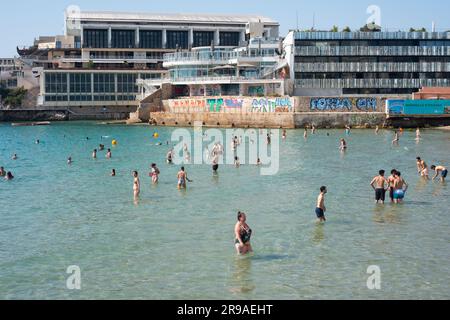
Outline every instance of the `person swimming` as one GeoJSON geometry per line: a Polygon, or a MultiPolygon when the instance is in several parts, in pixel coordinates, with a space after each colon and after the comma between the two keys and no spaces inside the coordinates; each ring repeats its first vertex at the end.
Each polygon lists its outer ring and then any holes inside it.
{"type": "Polygon", "coordinates": [[[7,173],[6,172],[3,166],[1,167],[0,168],[0,177],[5,177],[7,173]]]}
{"type": "Polygon", "coordinates": [[[151,170],[150,174],[149,174],[152,179],[152,183],[155,184],[157,184],[159,181],[160,170],[159,169],[155,163],[154,162],[151,166],[151,170]]]}
{"type": "Polygon", "coordinates": [[[135,201],[139,196],[140,194],[140,181],[138,176],[138,172],[137,171],[133,171],[133,179],[134,177],[133,184],[133,189],[135,201]]]}
{"type": "Polygon", "coordinates": [[[433,165],[432,164],[431,169],[435,171],[435,176],[431,179],[434,180],[438,177],[439,173],[441,176],[441,182],[445,182],[445,178],[447,177],[448,173],[448,169],[445,167],[441,165],[435,166],[437,165],[433,165]]]}
{"type": "Polygon", "coordinates": [[[17,160],[18,158],[17,154],[13,154],[12,159],[13,160],[17,160]]]}
{"type": "Polygon", "coordinates": [[[116,175],[116,170],[114,169],[112,169],[111,173],[111,177],[115,177],[116,175]]]}
{"type": "Polygon", "coordinates": [[[107,159],[111,159],[112,158],[112,154],[111,149],[108,149],[107,152],[106,157],[107,159]]]}
{"type": "Polygon", "coordinates": [[[71,165],[73,163],[72,158],[73,157],[68,157],[67,162],[68,165],[71,165]]]}
{"type": "Polygon", "coordinates": [[[99,150],[102,151],[105,149],[105,146],[102,144],[99,145],[99,150]]]}
{"type": "Polygon", "coordinates": [[[246,222],[246,214],[240,211],[239,211],[237,217],[238,221],[235,226],[235,244],[236,250],[239,255],[244,255],[253,252],[253,250],[250,242],[252,234],[252,230],[246,222]]]}
{"type": "Polygon", "coordinates": [[[5,180],[13,180],[14,178],[14,177],[10,171],[9,171],[6,173],[5,180]]]}
{"type": "Polygon", "coordinates": [[[97,149],[94,149],[93,154],[92,152],[92,157],[93,159],[97,159],[97,149]]]}

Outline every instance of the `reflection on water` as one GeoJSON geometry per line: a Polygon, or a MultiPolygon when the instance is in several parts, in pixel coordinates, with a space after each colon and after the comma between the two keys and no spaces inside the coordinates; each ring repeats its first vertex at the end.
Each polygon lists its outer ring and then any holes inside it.
{"type": "Polygon", "coordinates": [[[315,244],[319,244],[325,239],[324,226],[325,228],[324,223],[316,223],[313,236],[313,241],[315,244]]]}
{"type": "Polygon", "coordinates": [[[252,265],[253,254],[245,256],[237,256],[234,260],[231,285],[230,292],[235,293],[248,293],[253,291],[256,287],[253,280],[251,271],[252,265]]]}

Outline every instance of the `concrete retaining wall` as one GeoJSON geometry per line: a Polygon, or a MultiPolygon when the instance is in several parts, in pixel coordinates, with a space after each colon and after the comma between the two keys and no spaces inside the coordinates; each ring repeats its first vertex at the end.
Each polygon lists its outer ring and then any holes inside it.
{"type": "Polygon", "coordinates": [[[72,114],[65,110],[0,110],[0,122],[25,121],[59,121],[82,120],[126,120],[129,116],[129,112],[110,112],[95,114],[72,114]]]}

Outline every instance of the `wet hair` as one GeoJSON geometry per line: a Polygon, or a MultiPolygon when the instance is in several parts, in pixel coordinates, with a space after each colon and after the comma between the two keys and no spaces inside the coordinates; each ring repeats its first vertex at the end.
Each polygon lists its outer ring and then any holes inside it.
{"type": "Polygon", "coordinates": [[[137,171],[133,171],[133,175],[136,176],[138,176],[138,172],[137,171]]]}
{"type": "Polygon", "coordinates": [[[328,188],[326,186],[322,186],[320,189],[321,192],[323,192],[328,188]]]}
{"type": "Polygon", "coordinates": [[[431,167],[432,170],[435,170],[436,168],[435,164],[434,166],[433,164],[431,167]]]}
{"type": "Polygon", "coordinates": [[[14,177],[11,172],[7,172],[6,177],[9,179],[15,178],[14,177]]]}
{"type": "Polygon", "coordinates": [[[112,151],[110,150],[112,149],[108,149],[108,152],[112,151]]]}
{"type": "Polygon", "coordinates": [[[236,161],[239,159],[236,155],[235,160],[236,161]]]}
{"type": "Polygon", "coordinates": [[[244,212],[238,211],[238,213],[237,218],[239,222],[241,219],[245,214],[244,212]]]}
{"type": "Polygon", "coordinates": [[[152,162],[151,167],[156,167],[156,165],[157,164],[153,163],[152,162]]]}
{"type": "Polygon", "coordinates": [[[396,174],[399,178],[401,176],[401,172],[397,171],[396,174]]]}
{"type": "Polygon", "coordinates": [[[181,167],[181,171],[185,171],[185,167],[183,167],[185,166],[181,167]]]}
{"type": "Polygon", "coordinates": [[[382,177],[385,173],[385,170],[380,170],[379,173],[382,177]]]}
{"type": "Polygon", "coordinates": [[[391,172],[392,176],[393,175],[397,173],[397,170],[396,169],[392,169],[391,172]]]}
{"type": "Polygon", "coordinates": [[[417,157],[416,160],[420,161],[422,159],[419,157],[417,157]]]}

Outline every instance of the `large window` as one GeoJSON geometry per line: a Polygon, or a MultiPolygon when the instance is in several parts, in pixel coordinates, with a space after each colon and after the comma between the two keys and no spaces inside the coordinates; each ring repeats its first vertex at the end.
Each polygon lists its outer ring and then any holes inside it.
{"type": "Polygon", "coordinates": [[[89,29],[85,29],[83,34],[84,40],[83,38],[84,44],[82,45],[86,48],[108,48],[108,30],[89,29]]]}
{"type": "Polygon", "coordinates": [[[211,44],[214,40],[214,32],[210,31],[194,31],[194,40],[193,47],[201,47],[210,46],[211,44]]]}
{"type": "Polygon", "coordinates": [[[45,76],[45,92],[48,93],[53,93],[58,94],[63,93],[67,93],[67,74],[59,73],[46,73],[45,76]]]}
{"type": "Polygon", "coordinates": [[[140,33],[140,48],[151,49],[156,49],[161,48],[163,47],[162,42],[162,31],[158,30],[141,30],[140,33]]]}
{"type": "Polygon", "coordinates": [[[235,46],[235,47],[239,46],[240,37],[240,33],[238,32],[220,32],[220,46],[235,46]]]}
{"type": "Polygon", "coordinates": [[[115,91],[115,78],[114,74],[94,74],[94,93],[114,93],[115,91]]]}
{"type": "Polygon", "coordinates": [[[117,97],[118,101],[136,100],[136,93],[138,92],[138,88],[136,84],[137,76],[136,74],[118,74],[117,77],[117,92],[118,96],[117,97]]]}
{"type": "Polygon", "coordinates": [[[187,49],[189,45],[188,40],[188,31],[167,31],[167,48],[172,49],[176,49],[177,47],[183,49],[187,49]]]}
{"type": "Polygon", "coordinates": [[[136,41],[135,36],[135,31],[133,30],[112,30],[112,37],[111,44],[112,48],[134,48],[135,46],[136,41]]]}
{"type": "Polygon", "coordinates": [[[70,101],[92,101],[91,88],[91,73],[70,73],[70,101]]]}

